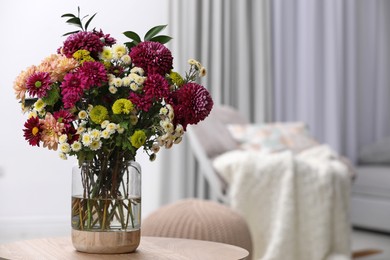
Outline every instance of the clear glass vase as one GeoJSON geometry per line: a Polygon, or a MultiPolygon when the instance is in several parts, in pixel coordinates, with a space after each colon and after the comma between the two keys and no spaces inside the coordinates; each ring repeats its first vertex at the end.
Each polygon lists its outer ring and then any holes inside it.
{"type": "Polygon", "coordinates": [[[80,166],[73,167],[72,176],[72,242],[74,247],[79,251],[91,253],[125,253],[134,251],[138,247],[140,240],[141,212],[141,169],[139,164],[134,161],[127,161],[119,158],[114,160],[110,159],[97,160],[85,162],[80,166]]]}

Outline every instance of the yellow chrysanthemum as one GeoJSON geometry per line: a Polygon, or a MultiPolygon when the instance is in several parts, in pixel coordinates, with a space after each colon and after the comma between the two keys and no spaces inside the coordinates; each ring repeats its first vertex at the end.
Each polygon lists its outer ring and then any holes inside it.
{"type": "Polygon", "coordinates": [[[93,122],[97,124],[101,124],[107,117],[108,116],[108,112],[106,108],[105,107],[101,105],[96,105],[98,106],[94,106],[90,112],[90,114],[89,115],[92,121],[93,122]]]}
{"type": "Polygon", "coordinates": [[[46,105],[44,101],[42,99],[38,99],[34,104],[34,107],[36,111],[38,111],[39,112],[44,110],[42,109],[44,109],[46,105]]]}
{"type": "Polygon", "coordinates": [[[146,139],[146,135],[144,131],[142,130],[136,130],[132,136],[130,137],[130,141],[133,147],[137,148],[137,149],[139,148],[145,143],[146,139]]]}
{"type": "Polygon", "coordinates": [[[129,114],[133,109],[133,104],[130,100],[126,99],[119,99],[115,101],[112,107],[112,110],[114,114],[129,114]]]}
{"type": "Polygon", "coordinates": [[[112,49],[109,47],[105,46],[100,54],[100,58],[106,61],[111,60],[113,57],[112,49]]]}

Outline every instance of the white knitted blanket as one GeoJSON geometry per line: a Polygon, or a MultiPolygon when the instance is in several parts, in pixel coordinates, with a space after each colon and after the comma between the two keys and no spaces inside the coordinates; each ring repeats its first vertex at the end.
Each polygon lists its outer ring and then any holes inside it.
{"type": "Polygon", "coordinates": [[[254,250],[252,259],[271,260],[321,260],[350,259],[350,233],[349,210],[350,177],[347,167],[337,159],[337,155],[326,145],[320,145],[293,156],[292,152],[284,152],[266,155],[248,151],[234,151],[226,153],[216,158],[213,164],[216,169],[229,183],[229,192],[231,207],[242,213],[249,225],[252,235],[254,250]]]}

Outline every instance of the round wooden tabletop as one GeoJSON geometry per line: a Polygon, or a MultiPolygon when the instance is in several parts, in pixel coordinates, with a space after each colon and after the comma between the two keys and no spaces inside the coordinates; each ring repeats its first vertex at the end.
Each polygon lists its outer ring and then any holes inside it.
{"type": "Polygon", "coordinates": [[[143,236],[139,247],[134,253],[128,254],[103,255],[101,254],[90,254],[78,252],[72,247],[71,237],[49,238],[21,241],[0,245],[0,259],[2,258],[15,260],[20,259],[67,259],[83,260],[115,259],[154,260],[156,259],[183,260],[230,260],[245,259],[248,255],[248,251],[242,248],[236,246],[220,243],[207,241],[186,239],[158,237],[149,237],[143,236]]]}

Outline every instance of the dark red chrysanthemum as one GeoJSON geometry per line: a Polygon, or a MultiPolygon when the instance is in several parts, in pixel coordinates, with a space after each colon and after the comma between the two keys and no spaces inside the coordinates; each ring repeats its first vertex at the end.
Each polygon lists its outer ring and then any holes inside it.
{"type": "Polygon", "coordinates": [[[149,100],[157,101],[162,99],[163,98],[167,98],[170,92],[169,91],[169,84],[166,79],[162,76],[158,74],[155,74],[148,76],[147,79],[144,84],[143,91],[145,93],[145,97],[149,100]]]}
{"type": "Polygon", "coordinates": [[[105,45],[106,46],[110,46],[110,47],[114,44],[116,43],[116,39],[115,39],[112,37],[110,37],[110,34],[104,34],[100,28],[100,31],[98,31],[95,29],[94,28],[93,33],[96,35],[102,40],[105,45]]]}
{"type": "Polygon", "coordinates": [[[46,72],[36,72],[29,77],[26,84],[28,91],[28,93],[32,96],[36,96],[40,98],[46,96],[47,92],[50,88],[51,83],[50,74],[46,72]]]}
{"type": "Polygon", "coordinates": [[[74,73],[68,73],[64,78],[64,80],[61,85],[61,93],[63,97],[62,99],[65,108],[72,108],[75,104],[78,100],[79,101],[83,93],[83,86],[85,86],[84,78],[79,75],[80,74],[74,73]]]}
{"type": "Polygon", "coordinates": [[[67,126],[69,127],[65,127],[65,133],[67,136],[67,142],[70,144],[72,144],[79,139],[80,136],[81,135],[77,134],[77,130],[72,126],[67,126]]]}
{"type": "Polygon", "coordinates": [[[91,56],[96,59],[98,58],[98,53],[102,51],[105,44],[101,41],[99,36],[92,32],[80,31],[80,32],[72,34],[66,39],[63,45],[62,52],[67,58],[71,58],[74,53],[79,50],[87,50],[89,51],[91,56]]]}
{"type": "Polygon", "coordinates": [[[129,98],[130,101],[140,110],[147,112],[151,107],[153,102],[151,101],[153,100],[148,99],[143,95],[132,92],[131,91],[129,98]]]}
{"type": "Polygon", "coordinates": [[[42,125],[40,122],[38,117],[32,117],[28,119],[24,125],[25,129],[23,129],[25,138],[29,143],[30,145],[35,146],[39,146],[41,132],[42,130],[42,125]]]}
{"type": "Polygon", "coordinates": [[[84,89],[89,89],[94,86],[101,86],[103,83],[108,81],[106,70],[103,64],[99,62],[84,62],[77,72],[78,76],[79,77],[83,79],[83,83],[84,83],[82,87],[84,89]]]}
{"type": "Polygon", "coordinates": [[[137,45],[131,49],[130,56],[134,65],[143,69],[147,75],[156,74],[164,75],[170,71],[173,67],[173,58],[170,50],[162,44],[158,42],[153,42],[145,41],[147,42],[142,42],[137,45]]]}
{"type": "Polygon", "coordinates": [[[200,121],[204,120],[209,114],[213,106],[213,101],[209,92],[202,86],[198,84],[194,83],[188,83],[183,85],[180,89],[172,93],[171,97],[169,99],[169,103],[173,106],[174,112],[174,124],[181,124],[186,131],[187,124],[196,124],[200,121]]]}
{"type": "Polygon", "coordinates": [[[53,113],[54,118],[60,123],[64,123],[65,127],[66,126],[70,125],[74,118],[73,114],[65,110],[61,110],[53,113]]]}

